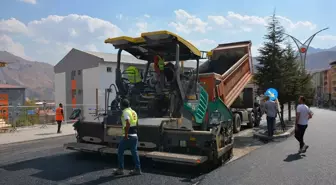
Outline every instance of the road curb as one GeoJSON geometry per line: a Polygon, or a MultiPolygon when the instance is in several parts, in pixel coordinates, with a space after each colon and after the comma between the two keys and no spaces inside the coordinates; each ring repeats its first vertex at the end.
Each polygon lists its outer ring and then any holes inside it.
{"type": "MultiPolygon", "coordinates": [[[[281,134],[277,135],[275,135],[274,134],[273,139],[279,139],[286,138],[290,136],[294,133],[295,129],[294,125],[291,125],[289,129],[285,132],[281,134]]],[[[260,132],[262,131],[254,131],[253,136],[254,134],[254,137],[264,140],[269,140],[269,137],[266,135],[262,133],[260,132]]]]}
{"type": "Polygon", "coordinates": [[[14,144],[23,144],[27,142],[38,141],[46,139],[56,138],[61,137],[75,135],[75,133],[70,133],[68,134],[58,135],[42,138],[34,139],[30,139],[23,141],[14,142],[10,143],[0,144],[1,147],[14,144]]]}

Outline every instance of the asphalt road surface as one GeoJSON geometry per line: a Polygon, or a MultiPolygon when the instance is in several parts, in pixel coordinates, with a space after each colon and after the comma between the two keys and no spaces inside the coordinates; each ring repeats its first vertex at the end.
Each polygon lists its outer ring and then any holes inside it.
{"type": "MultiPolygon", "coordinates": [[[[180,166],[156,164],[155,169],[150,161],[142,160],[142,166],[144,174],[140,176],[112,176],[112,170],[116,167],[117,161],[117,157],[112,155],[104,157],[92,154],[81,154],[77,152],[63,149],[63,144],[74,140],[73,136],[60,137],[62,138],[48,139],[41,141],[36,141],[23,144],[17,144],[5,146],[2,145],[0,149],[0,185],[28,185],[69,184],[73,185],[78,184],[86,185],[109,184],[117,185],[144,184],[189,184],[193,182],[192,178],[197,181],[197,177],[201,174],[195,174],[193,168],[184,168],[180,166]]],[[[133,164],[130,157],[125,157],[125,164],[127,169],[133,169],[133,164]]]]}
{"type": "MultiPolygon", "coordinates": [[[[22,184],[26,185],[55,184],[82,184],[86,185],[107,184],[120,184],[124,185],[133,184],[189,184],[194,184],[200,181],[208,171],[191,167],[185,167],[177,165],[170,165],[157,163],[153,163],[149,160],[141,159],[144,174],[140,176],[128,176],[116,177],[111,174],[112,170],[116,168],[117,160],[116,156],[102,156],[91,154],[83,155],[78,152],[63,149],[63,143],[74,142],[74,136],[66,136],[62,137],[42,140],[29,142],[6,145],[0,145],[0,184],[13,185],[22,184]]],[[[235,142],[236,151],[234,160],[246,154],[262,143],[252,138],[252,129],[245,129],[236,135],[235,142]]],[[[132,161],[130,157],[125,157],[126,169],[132,169],[133,165],[132,161]]]]}
{"type": "Polygon", "coordinates": [[[293,136],[282,142],[268,144],[260,148],[240,159],[228,164],[224,167],[218,169],[205,176],[199,184],[206,185],[222,184],[231,185],[332,185],[336,184],[336,112],[319,109],[312,109],[314,113],[314,117],[310,122],[305,137],[305,142],[310,146],[305,155],[297,155],[298,143],[293,136]]]}
{"type": "MultiPolygon", "coordinates": [[[[107,184],[119,185],[142,184],[148,185],[161,184],[173,185],[186,184],[241,184],[245,185],[249,184],[301,184],[301,182],[308,185],[317,183],[322,184],[333,184],[328,182],[336,181],[336,169],[334,157],[335,145],[333,143],[334,133],[332,123],[335,123],[336,117],[336,112],[331,112],[323,110],[314,110],[315,114],[307,133],[307,143],[311,145],[305,157],[299,160],[295,154],[297,151],[297,143],[292,137],[280,143],[271,143],[254,151],[242,158],[234,161],[215,170],[210,172],[200,173],[196,168],[174,165],[156,164],[153,168],[153,164],[150,160],[141,159],[144,174],[140,176],[124,176],[118,177],[111,174],[117,163],[117,156],[111,156],[104,157],[97,155],[81,155],[80,153],[63,149],[63,143],[74,141],[73,136],[64,137],[4,146],[0,145],[0,184],[13,185],[28,185],[69,184],[73,185],[78,184],[90,185],[107,184]],[[303,175],[308,174],[307,180],[303,175]]],[[[133,169],[133,164],[130,157],[125,157],[126,169],[133,169]]],[[[248,138],[243,134],[239,134],[244,140],[248,138]]]]}

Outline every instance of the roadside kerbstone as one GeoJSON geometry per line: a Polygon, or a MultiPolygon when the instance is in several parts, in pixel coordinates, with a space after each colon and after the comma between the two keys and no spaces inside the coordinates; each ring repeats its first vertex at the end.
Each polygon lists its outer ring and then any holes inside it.
{"type": "Polygon", "coordinates": [[[277,139],[286,138],[290,136],[294,133],[295,128],[294,127],[294,122],[295,118],[291,118],[293,119],[290,121],[286,120],[285,122],[286,126],[285,131],[282,130],[280,122],[277,122],[276,124],[276,128],[275,133],[272,138],[268,137],[267,126],[254,131],[254,137],[256,137],[262,140],[267,140],[265,141],[277,139]]]}

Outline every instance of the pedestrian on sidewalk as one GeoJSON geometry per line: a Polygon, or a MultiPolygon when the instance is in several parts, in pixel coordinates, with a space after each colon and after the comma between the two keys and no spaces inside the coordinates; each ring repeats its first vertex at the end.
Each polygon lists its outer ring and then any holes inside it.
{"type": "Polygon", "coordinates": [[[61,133],[61,125],[63,120],[64,122],[64,118],[63,107],[61,103],[60,103],[58,108],[56,110],[55,119],[58,125],[57,133],[61,133]]]}
{"type": "Polygon", "coordinates": [[[273,137],[275,128],[275,121],[277,114],[278,109],[277,104],[275,101],[270,100],[270,97],[268,96],[266,96],[266,100],[265,105],[264,105],[267,118],[267,123],[268,137],[271,138],[273,137]]]}
{"type": "Polygon", "coordinates": [[[121,107],[123,110],[123,112],[121,116],[123,133],[124,137],[121,140],[118,147],[118,156],[119,168],[113,173],[116,175],[123,175],[124,173],[124,151],[128,149],[130,150],[135,164],[135,169],[130,172],[131,175],[139,175],[141,174],[140,161],[139,156],[137,150],[138,139],[137,132],[137,126],[138,120],[137,113],[133,110],[131,109],[129,101],[127,99],[123,99],[121,103],[121,107]]]}
{"type": "Polygon", "coordinates": [[[296,117],[295,132],[295,137],[298,141],[300,145],[299,152],[300,153],[305,153],[309,146],[304,143],[304,135],[306,130],[308,126],[308,120],[312,118],[312,112],[309,108],[305,103],[306,101],[304,96],[300,96],[299,99],[299,104],[297,107],[296,117]]]}

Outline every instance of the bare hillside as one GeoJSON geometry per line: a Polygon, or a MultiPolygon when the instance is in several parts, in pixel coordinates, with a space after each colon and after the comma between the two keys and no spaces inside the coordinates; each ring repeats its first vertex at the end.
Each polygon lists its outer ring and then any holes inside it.
{"type": "Polygon", "coordinates": [[[26,97],[33,98],[43,99],[48,100],[54,100],[54,77],[53,66],[47,63],[30,61],[24,59],[5,51],[0,51],[0,60],[4,61],[9,63],[7,67],[0,68],[0,81],[6,80],[5,81],[10,84],[23,86],[27,88],[26,93],[26,97]]]}

